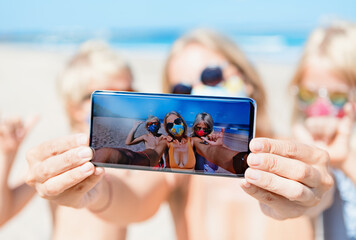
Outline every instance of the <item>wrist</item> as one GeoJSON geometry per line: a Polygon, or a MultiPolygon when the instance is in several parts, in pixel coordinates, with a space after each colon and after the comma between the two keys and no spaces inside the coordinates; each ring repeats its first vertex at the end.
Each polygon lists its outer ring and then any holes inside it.
{"type": "Polygon", "coordinates": [[[15,158],[16,157],[16,153],[9,152],[9,153],[0,152],[0,164],[7,164],[11,165],[15,158]]]}
{"type": "Polygon", "coordinates": [[[110,207],[112,201],[113,193],[112,184],[110,180],[109,175],[105,175],[103,179],[99,184],[99,191],[97,195],[97,198],[93,200],[91,204],[87,207],[91,212],[96,213],[100,213],[104,211],[108,208],[110,207]]]}
{"type": "Polygon", "coordinates": [[[0,154],[0,182],[5,182],[3,183],[7,184],[7,180],[9,176],[12,164],[13,164],[13,158],[9,156],[5,156],[0,154]]]}

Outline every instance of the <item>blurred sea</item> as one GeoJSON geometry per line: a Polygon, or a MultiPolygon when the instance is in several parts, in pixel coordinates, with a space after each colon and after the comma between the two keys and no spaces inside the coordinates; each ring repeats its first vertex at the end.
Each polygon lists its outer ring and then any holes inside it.
{"type": "MultiPolygon", "coordinates": [[[[171,29],[122,29],[118,30],[89,32],[80,30],[52,31],[22,31],[0,32],[0,43],[6,44],[25,45],[29,45],[36,48],[50,48],[75,47],[86,40],[93,39],[98,39],[107,41],[116,48],[131,51],[135,51],[165,54],[169,51],[171,44],[180,36],[186,32],[185,30],[171,29]]],[[[294,63],[293,60],[298,59],[302,48],[308,34],[308,32],[294,31],[248,32],[244,32],[233,30],[227,30],[215,29],[233,39],[253,61],[267,60],[272,61],[294,63]]]]}

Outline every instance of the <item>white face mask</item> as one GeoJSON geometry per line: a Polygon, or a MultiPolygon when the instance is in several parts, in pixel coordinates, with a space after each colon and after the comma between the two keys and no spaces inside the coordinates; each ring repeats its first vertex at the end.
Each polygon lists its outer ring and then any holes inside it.
{"type": "Polygon", "coordinates": [[[192,92],[191,94],[196,95],[201,95],[218,96],[239,97],[247,97],[246,89],[245,85],[243,81],[240,77],[236,76],[233,76],[228,79],[220,83],[215,86],[210,86],[202,84],[196,85],[198,86],[193,87],[192,92]]]}

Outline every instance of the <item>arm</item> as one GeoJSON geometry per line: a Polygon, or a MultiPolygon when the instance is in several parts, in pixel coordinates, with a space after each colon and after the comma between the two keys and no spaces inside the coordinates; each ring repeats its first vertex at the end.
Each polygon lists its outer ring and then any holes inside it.
{"type": "Polygon", "coordinates": [[[0,214],[0,226],[4,225],[4,224],[20,211],[32,197],[34,194],[34,190],[25,184],[22,184],[16,188],[12,189],[8,186],[8,179],[12,164],[15,156],[5,156],[4,154],[0,154],[0,214]]]}
{"type": "Polygon", "coordinates": [[[35,193],[35,190],[24,183],[20,184],[22,185],[15,187],[17,188],[10,189],[7,187],[2,186],[0,192],[1,192],[0,209],[0,227],[2,226],[9,220],[22,210],[30,200],[31,200],[35,193]]]}
{"type": "Polygon", "coordinates": [[[127,146],[128,145],[134,145],[140,143],[142,141],[144,141],[144,136],[141,136],[135,139],[134,137],[135,133],[137,130],[139,126],[142,122],[136,122],[131,130],[128,135],[125,142],[127,146]]]}
{"type": "Polygon", "coordinates": [[[104,168],[96,168],[90,161],[93,156],[93,152],[88,146],[88,136],[81,134],[71,136],[46,142],[30,150],[27,155],[27,160],[30,167],[27,183],[35,187],[40,196],[61,205],[77,208],[88,208],[95,214],[104,219],[115,223],[125,225],[132,222],[141,221],[153,215],[167,195],[170,188],[163,174],[152,173],[148,172],[130,173],[130,175],[123,175],[124,170],[116,169],[107,169],[106,177],[103,178],[104,174],[104,168]]]}
{"type": "Polygon", "coordinates": [[[30,122],[24,124],[21,119],[10,119],[0,123],[0,227],[4,224],[19,212],[29,201],[34,195],[35,191],[24,183],[12,189],[8,185],[8,178],[19,147],[29,131],[34,125],[37,119],[33,118],[30,122]]]}
{"type": "Polygon", "coordinates": [[[191,138],[193,139],[194,146],[198,154],[199,154],[212,163],[219,166],[232,173],[236,173],[235,169],[234,168],[233,160],[234,156],[239,152],[235,151],[234,151],[226,147],[219,145],[212,145],[202,144],[200,139],[196,137],[191,138]]]}

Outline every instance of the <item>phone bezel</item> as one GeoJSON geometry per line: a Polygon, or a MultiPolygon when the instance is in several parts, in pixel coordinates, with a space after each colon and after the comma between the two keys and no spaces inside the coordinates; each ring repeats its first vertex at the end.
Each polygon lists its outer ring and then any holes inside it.
{"type": "MultiPolygon", "coordinates": [[[[92,147],[92,138],[93,130],[92,132],[93,124],[93,113],[94,109],[93,98],[97,95],[102,95],[125,96],[129,95],[134,96],[147,96],[155,98],[164,97],[168,97],[172,98],[181,99],[197,98],[209,100],[215,100],[232,101],[236,102],[241,101],[245,101],[249,102],[251,107],[254,111],[250,111],[250,118],[249,125],[254,126],[249,129],[248,145],[250,142],[255,136],[256,121],[257,105],[254,99],[251,98],[233,97],[207,96],[197,95],[171,94],[157,93],[149,93],[129,92],[117,91],[97,90],[92,93],[91,98],[91,105],[90,128],[90,135],[89,146],[92,147]]],[[[95,166],[100,167],[106,167],[135,170],[139,170],[161,172],[179,173],[188,174],[208,176],[233,177],[233,178],[240,177],[244,177],[244,174],[239,174],[231,175],[215,173],[212,174],[199,172],[186,172],[183,170],[163,169],[157,170],[150,167],[140,166],[114,164],[106,163],[102,163],[92,162],[95,166]]],[[[250,152],[249,145],[248,147],[248,155],[250,152]]]]}

